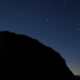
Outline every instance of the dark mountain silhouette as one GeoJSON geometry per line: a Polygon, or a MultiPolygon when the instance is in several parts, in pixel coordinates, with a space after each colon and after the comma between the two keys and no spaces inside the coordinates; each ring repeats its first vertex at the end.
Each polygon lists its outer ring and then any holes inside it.
{"type": "Polygon", "coordinates": [[[67,66],[64,59],[61,57],[59,53],[49,47],[46,46],[41,43],[37,40],[35,39],[31,39],[33,38],[24,35],[18,34],[12,33],[14,32],[2,31],[4,32],[0,32],[0,62],[1,66],[0,70],[1,76],[2,76],[6,77],[6,79],[11,77],[11,80],[13,77],[13,79],[17,78],[15,79],[21,79],[21,78],[23,79],[24,78],[28,80],[34,80],[32,79],[39,80],[47,80],[45,79],[50,80],[75,80],[75,78],[73,74],[67,66]]]}
{"type": "Polygon", "coordinates": [[[76,77],[76,80],[80,80],[80,76],[78,75],[74,76],[76,77]]]}

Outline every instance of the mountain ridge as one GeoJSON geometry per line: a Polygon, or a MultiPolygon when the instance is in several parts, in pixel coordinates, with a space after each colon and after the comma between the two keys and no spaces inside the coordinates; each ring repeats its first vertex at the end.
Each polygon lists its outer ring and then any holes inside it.
{"type": "MultiPolygon", "coordinates": [[[[32,76],[35,72],[35,76],[36,80],[44,79],[42,80],[46,79],[53,80],[51,79],[59,80],[57,79],[66,80],[75,80],[75,77],[71,70],[67,67],[65,60],[61,57],[60,53],[57,52],[51,48],[47,46],[46,46],[37,40],[25,35],[19,34],[17,34],[13,32],[6,31],[2,31],[1,33],[0,31],[0,54],[1,52],[0,60],[0,64],[6,64],[10,65],[7,67],[8,68],[4,70],[2,66],[2,70],[7,71],[5,72],[9,71],[7,72],[11,71],[9,72],[14,73],[17,71],[19,74],[19,71],[22,75],[23,76],[22,72],[25,73],[30,73],[30,75],[26,74],[28,75],[27,77],[31,75],[32,76]],[[9,67],[11,65],[13,66],[9,67]]],[[[32,77],[31,79],[33,79],[32,77]]]]}

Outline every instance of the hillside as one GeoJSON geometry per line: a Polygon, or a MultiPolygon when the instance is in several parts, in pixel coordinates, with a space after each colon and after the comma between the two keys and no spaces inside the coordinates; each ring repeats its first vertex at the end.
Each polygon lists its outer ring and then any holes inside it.
{"type": "Polygon", "coordinates": [[[39,41],[28,36],[14,33],[13,32],[3,31],[4,32],[0,32],[0,64],[2,64],[1,68],[1,72],[0,72],[2,76],[5,76],[9,78],[12,77],[10,78],[15,78],[17,77],[19,79],[24,78],[28,80],[36,79],[37,80],[47,80],[45,79],[50,80],[75,80],[74,74],[71,71],[66,64],[65,60],[61,57],[60,53],[57,52],[51,48],[39,42],[39,41]]]}

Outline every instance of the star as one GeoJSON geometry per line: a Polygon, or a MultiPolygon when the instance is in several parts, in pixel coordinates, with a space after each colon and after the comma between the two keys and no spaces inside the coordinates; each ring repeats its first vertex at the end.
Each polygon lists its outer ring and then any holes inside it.
{"type": "Polygon", "coordinates": [[[53,4],[53,2],[49,2],[49,5],[52,6],[53,4]]]}
{"type": "Polygon", "coordinates": [[[66,0],[62,3],[65,5],[71,3],[67,0],[66,0]]]}
{"type": "Polygon", "coordinates": [[[47,24],[49,20],[47,18],[46,20],[47,24]]]}
{"type": "Polygon", "coordinates": [[[44,22],[44,24],[47,24],[49,21],[47,18],[44,22]]]}
{"type": "Polygon", "coordinates": [[[78,23],[77,26],[80,26],[80,23],[78,23]]]}
{"type": "Polygon", "coordinates": [[[64,1],[63,4],[66,5],[66,1],[64,1]]]}
{"type": "Polygon", "coordinates": [[[78,27],[77,26],[77,31],[80,31],[80,28],[78,27]]]}

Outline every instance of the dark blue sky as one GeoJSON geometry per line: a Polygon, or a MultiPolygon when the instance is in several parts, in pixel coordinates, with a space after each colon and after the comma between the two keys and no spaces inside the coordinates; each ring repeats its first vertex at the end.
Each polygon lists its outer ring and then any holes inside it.
{"type": "Polygon", "coordinates": [[[0,0],[0,31],[7,30],[22,34],[25,34],[33,37],[34,38],[38,39],[43,43],[51,47],[59,52],[65,59],[68,65],[72,71],[76,74],[80,74],[80,0],[0,0]]]}

